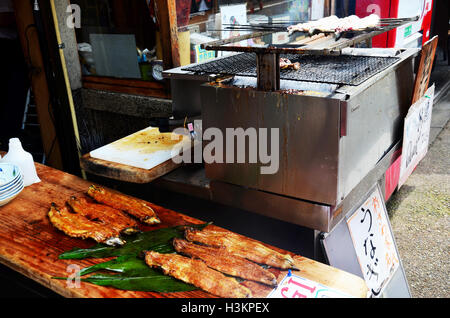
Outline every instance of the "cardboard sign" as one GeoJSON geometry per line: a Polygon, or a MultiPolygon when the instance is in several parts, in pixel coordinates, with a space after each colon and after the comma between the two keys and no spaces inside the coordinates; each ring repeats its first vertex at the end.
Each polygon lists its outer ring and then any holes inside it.
{"type": "Polygon", "coordinates": [[[438,42],[438,36],[435,36],[430,40],[425,43],[421,51],[421,57],[415,81],[412,99],[412,104],[416,103],[420,98],[424,96],[425,92],[428,88],[430,77],[431,72],[435,57],[435,54],[438,42]]]}
{"type": "Polygon", "coordinates": [[[411,106],[405,119],[403,139],[401,164],[400,167],[400,174],[398,188],[402,186],[418,164],[426,154],[428,150],[430,129],[435,87],[433,84],[426,92],[424,96],[411,106]]]}
{"type": "Polygon", "coordinates": [[[380,296],[384,288],[399,266],[400,262],[394,240],[389,223],[383,200],[378,187],[375,187],[364,202],[347,220],[347,224],[363,276],[368,287],[374,297],[380,296]]]}
{"type": "Polygon", "coordinates": [[[289,272],[272,292],[266,298],[348,298],[352,297],[352,296],[310,280],[304,278],[293,274],[289,270],[289,272]]]}

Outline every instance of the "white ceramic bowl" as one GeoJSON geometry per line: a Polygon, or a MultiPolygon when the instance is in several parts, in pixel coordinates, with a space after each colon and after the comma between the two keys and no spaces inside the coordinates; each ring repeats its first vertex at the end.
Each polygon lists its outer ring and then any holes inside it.
{"type": "Polygon", "coordinates": [[[21,176],[20,168],[16,165],[8,163],[0,163],[0,189],[6,186],[7,186],[21,176]]]}
{"type": "Polygon", "coordinates": [[[22,180],[15,185],[15,186],[9,189],[8,190],[1,193],[0,194],[0,201],[5,199],[15,194],[19,189],[24,187],[24,184],[22,180]]]}
{"type": "Polygon", "coordinates": [[[7,183],[0,186],[0,191],[5,189],[9,187],[13,184],[17,182],[19,179],[23,179],[23,176],[19,173],[14,179],[7,183]]]}
{"type": "Polygon", "coordinates": [[[5,205],[11,201],[19,195],[20,193],[24,188],[23,184],[15,193],[5,199],[0,199],[0,206],[4,206],[5,205]]]}
{"type": "Polygon", "coordinates": [[[20,174],[17,178],[15,178],[13,182],[11,182],[6,185],[2,187],[0,187],[0,196],[2,196],[13,188],[17,186],[19,183],[23,183],[23,178],[20,174]]]}

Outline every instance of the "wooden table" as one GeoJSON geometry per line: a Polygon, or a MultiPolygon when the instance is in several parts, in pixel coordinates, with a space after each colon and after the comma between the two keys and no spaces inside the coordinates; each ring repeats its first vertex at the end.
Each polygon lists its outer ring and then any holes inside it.
{"type": "MultiPolygon", "coordinates": [[[[48,219],[47,214],[51,201],[61,206],[71,195],[82,196],[91,183],[75,176],[40,164],[36,164],[37,172],[42,181],[25,188],[20,195],[8,204],[0,208],[0,262],[18,272],[54,291],[66,297],[91,297],[124,298],[128,297],[173,298],[206,298],[215,296],[200,290],[174,293],[161,293],[124,291],[109,287],[104,287],[82,282],[80,288],[67,288],[65,280],[52,279],[51,276],[68,276],[67,267],[72,264],[78,265],[82,268],[96,263],[105,261],[105,259],[59,260],[58,255],[75,247],[88,248],[96,243],[90,240],[83,240],[69,237],[52,226],[48,219]]],[[[354,275],[301,256],[293,255],[297,267],[301,269],[298,275],[357,297],[367,297],[367,288],[363,279],[354,275]]],[[[150,230],[163,227],[188,224],[199,224],[204,222],[159,206],[152,205],[163,223],[155,227],[147,227],[143,230],[150,230]]],[[[256,283],[244,282],[252,290],[254,297],[264,297],[271,291],[271,287],[265,287],[256,283]]],[[[286,275],[285,271],[271,269],[279,281],[286,275]]]]}

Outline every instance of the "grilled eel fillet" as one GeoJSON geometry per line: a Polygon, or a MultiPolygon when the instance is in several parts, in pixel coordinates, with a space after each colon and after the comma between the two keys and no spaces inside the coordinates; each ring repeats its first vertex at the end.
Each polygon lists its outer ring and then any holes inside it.
{"type": "Polygon", "coordinates": [[[84,216],[91,220],[95,220],[104,224],[104,226],[109,227],[121,233],[129,235],[139,232],[138,226],[137,222],[120,211],[111,207],[101,204],[94,203],[90,202],[84,198],[79,198],[72,196],[67,202],[74,212],[84,216]]]}
{"type": "Polygon", "coordinates": [[[87,194],[91,197],[98,202],[102,203],[116,209],[121,210],[125,212],[130,215],[135,217],[142,222],[148,224],[155,224],[160,223],[160,221],[156,214],[154,210],[143,201],[123,194],[107,190],[101,187],[91,185],[88,190],[87,194]]]}
{"type": "Polygon", "coordinates": [[[221,273],[208,267],[203,261],[186,257],[178,254],[162,254],[152,251],[147,251],[145,254],[145,261],[149,266],[161,268],[164,273],[165,274],[193,285],[219,297],[232,298],[244,298],[251,297],[252,294],[250,290],[237,282],[234,278],[228,277],[221,273]]]}
{"type": "Polygon", "coordinates": [[[48,213],[49,220],[56,228],[62,231],[66,234],[72,237],[83,238],[81,239],[91,238],[100,243],[104,243],[108,245],[122,245],[126,242],[119,237],[119,232],[113,228],[107,227],[100,223],[95,222],[78,213],[71,213],[66,205],[60,208],[54,203],[51,203],[51,207],[48,213]]]}
{"type": "Polygon", "coordinates": [[[260,243],[242,236],[240,236],[231,232],[219,231],[214,230],[207,226],[202,230],[198,230],[191,228],[187,228],[185,231],[185,238],[190,241],[200,243],[208,246],[223,247],[230,253],[260,264],[264,264],[281,269],[297,269],[294,265],[294,261],[290,255],[286,254],[282,254],[265,246],[260,243]]]}
{"type": "Polygon", "coordinates": [[[176,251],[180,253],[194,258],[198,258],[204,262],[209,267],[226,274],[258,282],[272,286],[276,286],[277,284],[276,277],[269,271],[254,263],[247,260],[247,259],[228,253],[225,248],[209,247],[195,244],[182,239],[174,238],[173,244],[176,251]]]}

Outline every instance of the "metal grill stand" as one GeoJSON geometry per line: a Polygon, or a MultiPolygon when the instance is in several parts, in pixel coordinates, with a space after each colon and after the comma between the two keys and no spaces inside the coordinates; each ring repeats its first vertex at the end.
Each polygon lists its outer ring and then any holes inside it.
{"type": "Polygon", "coordinates": [[[265,91],[276,91],[280,89],[280,75],[279,58],[279,54],[275,53],[271,53],[267,54],[258,53],[257,56],[256,70],[257,76],[257,89],[265,91]]]}

